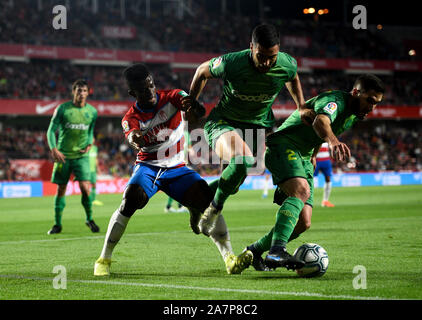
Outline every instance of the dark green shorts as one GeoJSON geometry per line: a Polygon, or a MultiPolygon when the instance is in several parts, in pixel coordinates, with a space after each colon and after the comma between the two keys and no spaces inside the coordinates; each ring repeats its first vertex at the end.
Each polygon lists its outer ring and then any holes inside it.
{"type": "MultiPolygon", "coordinates": [[[[290,178],[301,177],[306,179],[310,188],[310,196],[306,203],[312,206],[313,204],[313,190],[314,168],[310,160],[302,157],[299,151],[286,139],[283,139],[273,144],[268,144],[265,155],[265,164],[268,170],[272,173],[273,183],[274,185],[278,185],[290,178]]],[[[274,202],[281,204],[287,196],[283,193],[278,186],[274,196],[274,202]]]]}
{"type": "Polygon", "coordinates": [[[71,174],[73,173],[76,181],[91,181],[91,174],[89,162],[89,157],[82,157],[77,159],[66,159],[64,163],[55,162],[54,165],[52,175],[51,182],[61,185],[67,184],[69,180],[71,174]]]}
{"type": "Polygon", "coordinates": [[[265,143],[265,135],[267,128],[253,124],[246,123],[225,119],[217,109],[213,109],[209,115],[206,122],[204,126],[204,132],[206,140],[210,147],[214,150],[216,142],[221,135],[227,132],[232,131],[237,131],[242,138],[247,144],[251,150],[254,155],[256,154],[259,146],[264,147],[265,143]]]}

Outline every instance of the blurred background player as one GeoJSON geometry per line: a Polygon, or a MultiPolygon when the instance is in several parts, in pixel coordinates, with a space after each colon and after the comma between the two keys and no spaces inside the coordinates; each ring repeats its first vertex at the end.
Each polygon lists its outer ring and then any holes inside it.
{"type": "Polygon", "coordinates": [[[350,150],[346,144],[338,140],[337,136],[349,129],[359,120],[363,120],[382,100],[385,90],[383,82],[377,77],[371,74],[366,74],[357,78],[350,92],[340,91],[327,91],[307,101],[306,106],[315,111],[316,115],[311,127],[302,122],[298,110],[294,111],[283,123],[277,131],[268,136],[265,158],[265,164],[272,174],[273,182],[277,187],[274,197],[274,202],[281,206],[276,215],[276,223],[269,233],[245,249],[253,252],[254,261],[260,257],[263,252],[270,250],[265,259],[265,265],[269,268],[285,267],[289,269],[300,269],[305,263],[288,253],[286,247],[287,243],[296,238],[310,227],[311,223],[313,200],[313,179],[316,163],[315,158],[320,146],[324,141],[329,144],[334,159],[341,162],[346,161],[351,155],[350,150]]]}
{"type": "Polygon", "coordinates": [[[165,209],[163,210],[167,213],[168,212],[187,212],[188,210],[180,203],[176,201],[177,203],[177,209],[176,209],[172,207],[172,203],[174,202],[174,199],[170,197],[168,197],[167,203],[165,209]]]}
{"type": "Polygon", "coordinates": [[[97,178],[98,162],[98,148],[96,144],[95,143],[96,141],[94,137],[93,139],[93,143],[88,153],[89,153],[89,157],[91,174],[90,183],[91,181],[91,190],[90,195],[91,201],[93,205],[102,206],[103,206],[103,202],[100,201],[96,199],[96,182],[97,178]]]}
{"type": "Polygon", "coordinates": [[[273,25],[263,24],[254,28],[249,49],[241,51],[225,54],[202,63],[197,69],[190,86],[190,95],[194,99],[198,99],[208,80],[219,78],[224,79],[223,94],[219,102],[209,115],[204,127],[206,139],[210,146],[223,161],[229,163],[222,173],[220,179],[210,184],[215,193],[214,199],[201,218],[199,225],[201,232],[206,235],[210,233],[216,220],[229,196],[236,193],[244,181],[250,169],[254,166],[257,147],[257,137],[259,129],[264,131],[273,127],[275,120],[271,105],[285,84],[298,108],[304,106],[305,102],[297,71],[297,65],[296,60],[286,53],[280,52],[280,38],[277,30],[273,25]],[[254,130],[254,141],[245,142],[244,137],[247,130],[254,130]]]}
{"type": "MultiPolygon", "coordinates": [[[[198,223],[201,214],[209,205],[212,199],[212,192],[206,181],[201,178],[199,174],[185,165],[183,146],[184,124],[181,111],[185,111],[188,120],[202,117],[205,112],[204,107],[195,100],[183,98],[188,95],[181,89],[165,90],[156,90],[152,76],[144,64],[136,64],[125,69],[124,76],[129,89],[128,93],[137,100],[123,118],[122,125],[125,135],[130,146],[138,151],[136,162],[132,175],[124,191],[122,201],[119,207],[111,216],[102,251],[95,263],[94,270],[94,276],[110,276],[111,258],[113,251],[123,234],[130,219],[136,210],[144,208],[155,193],[160,190],[189,209],[191,229],[194,233],[199,234],[198,223]]],[[[219,216],[214,232],[209,235],[219,250],[224,260],[228,274],[241,272],[252,263],[252,253],[248,251],[243,252],[238,256],[234,256],[229,234],[223,216],[219,216]]]]}
{"type": "Polygon", "coordinates": [[[264,199],[268,197],[268,191],[270,187],[271,189],[270,182],[271,174],[269,170],[267,169],[266,168],[264,172],[264,176],[263,189],[262,198],[264,198],[264,199]]]}
{"type": "Polygon", "coordinates": [[[55,211],[55,223],[52,228],[48,231],[48,234],[56,234],[62,232],[62,214],[66,204],[65,199],[66,187],[72,172],[78,182],[82,194],[81,198],[81,202],[86,214],[86,225],[90,228],[92,232],[99,232],[99,228],[95,223],[92,217],[92,204],[90,196],[90,187],[91,173],[89,159],[89,151],[92,145],[94,129],[97,118],[97,110],[91,105],[86,102],[89,94],[87,81],[80,79],[74,82],[72,86],[72,91],[73,99],[58,106],[55,110],[50,122],[47,133],[47,139],[50,150],[55,163],[54,164],[51,181],[58,185],[56,194],[54,207],[55,211]],[[56,144],[56,130],[59,130],[58,141],[56,144]]]}
{"type": "Polygon", "coordinates": [[[320,171],[324,176],[325,182],[323,188],[323,199],[321,205],[323,207],[335,207],[329,200],[330,194],[331,194],[332,184],[331,180],[332,174],[332,164],[330,155],[330,151],[328,143],[324,142],[321,146],[316,156],[316,166],[314,174],[314,177],[317,177],[320,171]]]}

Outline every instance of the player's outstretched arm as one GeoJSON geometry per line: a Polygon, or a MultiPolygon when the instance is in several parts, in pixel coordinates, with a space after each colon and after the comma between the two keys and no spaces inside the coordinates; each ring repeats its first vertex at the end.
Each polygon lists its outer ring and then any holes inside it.
{"type": "Polygon", "coordinates": [[[331,152],[332,157],[337,161],[345,161],[350,158],[351,154],[350,150],[347,145],[339,141],[333,132],[331,128],[331,121],[329,117],[320,113],[316,117],[312,125],[314,130],[320,138],[327,142],[328,142],[331,152]]]}
{"type": "Polygon", "coordinates": [[[314,120],[316,115],[314,110],[306,108],[306,101],[305,101],[301,84],[298,73],[296,74],[292,81],[286,82],[286,86],[299,110],[301,117],[302,122],[307,125],[312,125],[313,120],[314,120]]]}
{"type": "Polygon", "coordinates": [[[186,118],[189,122],[192,121],[196,121],[204,116],[206,112],[205,107],[194,98],[192,96],[188,95],[188,96],[183,97],[181,101],[183,106],[182,111],[186,112],[186,118]]]}
{"type": "Polygon", "coordinates": [[[197,68],[191,83],[189,95],[195,99],[197,100],[199,97],[202,91],[205,86],[208,79],[212,78],[212,76],[209,70],[209,65],[210,61],[209,60],[204,62],[197,68]]]}

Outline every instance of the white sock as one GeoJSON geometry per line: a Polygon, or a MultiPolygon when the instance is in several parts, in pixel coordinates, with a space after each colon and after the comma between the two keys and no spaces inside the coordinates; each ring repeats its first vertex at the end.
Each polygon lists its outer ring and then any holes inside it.
{"type": "Polygon", "coordinates": [[[265,179],[264,182],[263,195],[266,196],[268,195],[268,182],[270,181],[265,179]]]}
{"type": "Polygon", "coordinates": [[[323,197],[324,201],[328,201],[330,196],[332,185],[332,183],[330,182],[325,182],[324,186],[323,197]]]}
{"type": "Polygon", "coordinates": [[[213,230],[210,234],[210,238],[213,240],[219,251],[224,261],[228,254],[234,254],[233,251],[231,244],[229,232],[223,216],[220,214],[217,219],[216,224],[213,230]]]}
{"type": "Polygon", "coordinates": [[[130,218],[120,214],[119,210],[116,210],[111,217],[110,220],[107,231],[104,244],[103,249],[101,253],[101,258],[111,259],[112,253],[115,247],[119,241],[123,234],[130,218]]]}

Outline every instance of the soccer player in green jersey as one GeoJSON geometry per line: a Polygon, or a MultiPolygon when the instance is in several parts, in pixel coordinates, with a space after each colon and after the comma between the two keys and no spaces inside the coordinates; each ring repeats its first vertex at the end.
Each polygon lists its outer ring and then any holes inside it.
{"type": "Polygon", "coordinates": [[[273,182],[277,187],[274,197],[274,202],[281,205],[276,215],[276,223],[269,233],[245,249],[252,251],[255,257],[261,258],[262,253],[269,250],[265,260],[265,265],[270,268],[285,267],[289,269],[298,269],[305,265],[303,261],[297,259],[289,254],[286,249],[286,244],[296,238],[310,227],[311,222],[313,199],[313,174],[316,163],[316,155],[322,143],[328,142],[334,160],[344,162],[350,157],[350,150],[346,144],[339,141],[337,136],[352,127],[358,120],[362,120],[382,101],[385,89],[381,80],[374,75],[366,74],[357,78],[351,92],[337,91],[331,91],[325,92],[307,101],[306,107],[315,111],[316,116],[311,126],[306,125],[302,122],[298,111],[294,111],[283,123],[278,130],[267,137],[267,147],[265,155],[265,165],[272,174],[273,182]]]}
{"type": "Polygon", "coordinates": [[[91,176],[90,174],[91,190],[90,195],[91,201],[93,205],[101,206],[105,204],[102,202],[96,199],[96,182],[97,178],[98,158],[98,148],[96,144],[95,143],[95,139],[94,137],[93,142],[93,143],[88,153],[89,155],[90,166],[91,176]]]}
{"type": "Polygon", "coordinates": [[[91,174],[88,153],[93,142],[93,134],[97,116],[97,110],[91,105],[86,102],[89,93],[88,88],[88,83],[84,80],[76,80],[72,86],[72,91],[73,99],[58,106],[54,112],[47,133],[48,144],[53,158],[55,162],[53,169],[51,181],[58,185],[57,192],[55,199],[55,223],[51,230],[47,234],[56,234],[62,232],[62,225],[61,220],[63,211],[65,207],[65,194],[67,184],[72,173],[74,174],[76,181],[79,181],[79,185],[82,195],[81,202],[85,210],[86,216],[86,225],[90,228],[92,232],[99,232],[99,228],[92,218],[92,203],[90,197],[90,180],[91,174]],[[55,133],[59,129],[58,139],[57,143],[55,133]]]}
{"type": "Polygon", "coordinates": [[[208,235],[215,226],[215,222],[229,196],[237,192],[255,162],[254,154],[257,153],[258,144],[263,145],[265,141],[259,142],[244,138],[253,130],[255,136],[258,136],[258,130],[272,129],[275,120],[271,107],[282,88],[286,86],[300,111],[303,121],[308,119],[311,111],[304,108],[305,103],[299,78],[297,72],[297,64],[295,59],[286,53],[280,51],[279,33],[273,25],[263,24],[258,26],[253,30],[250,48],[239,52],[228,53],[205,62],[198,67],[192,81],[190,88],[190,97],[197,100],[209,79],[219,78],[224,80],[223,93],[218,104],[211,112],[204,127],[206,138],[210,146],[223,161],[228,162],[228,166],[223,171],[221,177],[210,185],[212,189],[216,191],[213,201],[200,220],[199,227],[203,234],[208,235]]]}

